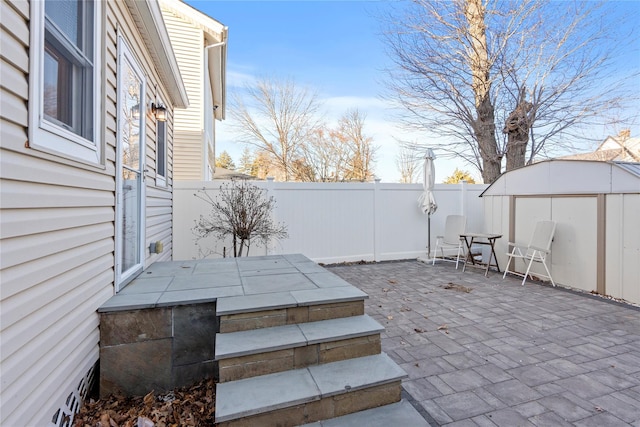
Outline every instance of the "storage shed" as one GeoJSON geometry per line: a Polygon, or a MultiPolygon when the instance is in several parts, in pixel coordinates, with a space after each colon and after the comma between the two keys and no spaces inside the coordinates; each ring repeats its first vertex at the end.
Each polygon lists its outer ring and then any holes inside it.
{"type": "MultiPolygon", "coordinates": [[[[556,284],[622,299],[640,305],[640,163],[569,160],[556,159],[541,162],[505,173],[492,184],[481,194],[484,204],[484,228],[486,232],[501,233],[504,237],[495,244],[500,266],[505,267],[507,260],[508,242],[528,242],[536,222],[542,220],[556,220],[557,228],[551,251],[551,273],[556,284]]],[[[516,270],[525,272],[521,263],[516,270]]]]}

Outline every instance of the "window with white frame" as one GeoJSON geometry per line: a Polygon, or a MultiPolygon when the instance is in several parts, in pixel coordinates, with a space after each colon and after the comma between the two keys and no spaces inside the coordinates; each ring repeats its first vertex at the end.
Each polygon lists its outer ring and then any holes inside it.
{"type": "Polygon", "coordinates": [[[167,122],[163,120],[156,120],[156,185],[161,186],[166,186],[167,182],[167,122]]]}
{"type": "Polygon", "coordinates": [[[88,0],[46,0],[32,3],[31,36],[30,101],[30,130],[29,143],[31,147],[94,164],[100,164],[102,158],[100,136],[101,87],[100,82],[100,35],[99,2],[88,0]]]}

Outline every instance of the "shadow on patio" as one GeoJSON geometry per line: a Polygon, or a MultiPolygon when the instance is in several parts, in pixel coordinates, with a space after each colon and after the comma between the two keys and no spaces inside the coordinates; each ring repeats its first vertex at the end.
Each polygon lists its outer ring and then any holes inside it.
{"type": "Polygon", "coordinates": [[[369,295],[365,308],[366,313],[378,320],[386,329],[382,336],[382,349],[410,375],[402,384],[425,411],[430,422],[435,425],[466,426],[538,426],[542,425],[609,426],[640,426],[640,308],[528,281],[524,287],[517,278],[502,279],[502,274],[490,273],[487,279],[480,270],[471,269],[463,273],[449,263],[428,265],[415,261],[370,264],[328,266],[330,270],[369,295]]]}

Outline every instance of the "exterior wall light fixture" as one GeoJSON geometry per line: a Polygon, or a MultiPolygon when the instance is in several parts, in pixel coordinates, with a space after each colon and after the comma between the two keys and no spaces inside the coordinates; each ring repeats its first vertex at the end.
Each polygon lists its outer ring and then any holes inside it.
{"type": "Polygon", "coordinates": [[[157,120],[162,122],[166,121],[167,117],[167,109],[162,103],[158,103],[152,102],[151,107],[151,109],[157,120]]]}

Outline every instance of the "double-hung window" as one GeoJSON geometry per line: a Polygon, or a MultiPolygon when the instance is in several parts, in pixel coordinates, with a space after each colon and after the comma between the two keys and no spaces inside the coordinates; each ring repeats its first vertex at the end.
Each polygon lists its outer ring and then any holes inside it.
{"type": "Polygon", "coordinates": [[[29,142],[31,147],[93,164],[100,164],[102,159],[102,147],[100,141],[101,97],[100,78],[100,38],[99,2],[87,0],[45,0],[32,3],[30,94],[30,131],[29,142]]]}

